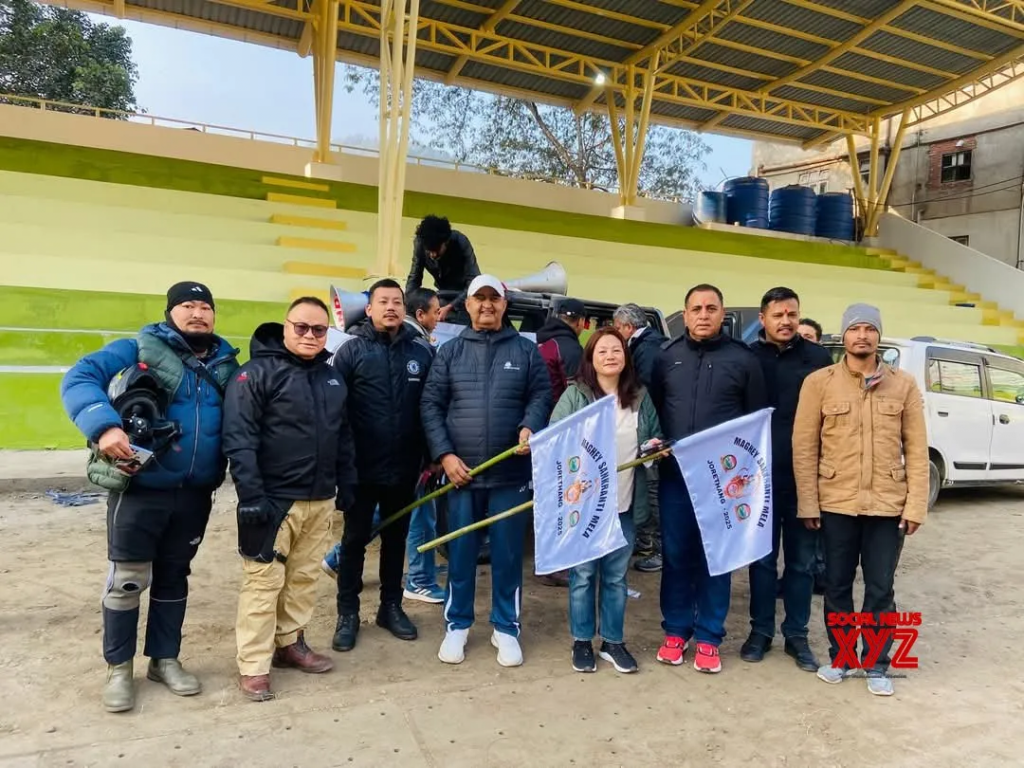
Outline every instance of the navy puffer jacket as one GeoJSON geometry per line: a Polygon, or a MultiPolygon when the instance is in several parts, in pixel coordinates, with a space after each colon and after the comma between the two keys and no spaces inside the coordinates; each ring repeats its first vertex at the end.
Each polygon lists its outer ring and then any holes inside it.
{"type": "MultiPolygon", "coordinates": [[[[520,429],[525,426],[536,433],[545,427],[552,407],[550,380],[546,365],[535,345],[512,328],[504,328],[498,331],[478,331],[468,328],[456,338],[441,346],[436,355],[424,388],[421,404],[422,419],[432,459],[437,460],[449,453],[456,455],[471,468],[517,444],[520,429]]],[[[529,456],[514,456],[474,478],[472,488],[488,488],[527,484],[531,476],[529,456]]]]}

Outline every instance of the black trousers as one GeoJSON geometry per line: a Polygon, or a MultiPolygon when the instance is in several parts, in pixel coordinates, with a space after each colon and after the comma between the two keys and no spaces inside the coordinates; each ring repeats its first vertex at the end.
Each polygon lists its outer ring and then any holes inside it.
{"type": "MultiPolygon", "coordinates": [[[[825,551],[825,589],[824,604],[825,622],[830,644],[830,658],[834,661],[838,655],[840,646],[835,636],[828,629],[828,614],[832,612],[849,613],[854,612],[853,587],[859,563],[865,585],[864,601],[861,612],[874,614],[877,625],[879,613],[895,611],[894,592],[894,577],[903,538],[899,529],[900,517],[856,516],[822,511],[821,522],[825,551]]],[[[870,673],[884,674],[889,667],[891,643],[890,638],[870,673]]],[[[862,662],[868,653],[868,642],[862,638],[862,662]]]]}
{"type": "Polygon", "coordinates": [[[130,488],[123,493],[110,493],[108,498],[107,521],[109,573],[103,600],[103,651],[106,661],[111,664],[123,663],[133,658],[136,652],[141,592],[150,587],[149,605],[144,654],[153,659],[176,658],[180,651],[182,627],[186,610],[190,565],[204,536],[211,510],[213,489],[188,488],[161,490],[130,488]]]}
{"type": "MultiPolygon", "coordinates": [[[[358,614],[363,583],[362,577],[365,559],[365,551],[371,537],[375,509],[379,505],[381,522],[415,499],[415,478],[406,483],[391,486],[370,484],[357,485],[353,510],[344,512],[344,530],[342,538],[338,580],[337,607],[339,615],[358,614]]],[[[410,516],[406,515],[381,530],[381,548],[379,570],[381,603],[399,603],[402,598],[405,555],[410,516]]]]}

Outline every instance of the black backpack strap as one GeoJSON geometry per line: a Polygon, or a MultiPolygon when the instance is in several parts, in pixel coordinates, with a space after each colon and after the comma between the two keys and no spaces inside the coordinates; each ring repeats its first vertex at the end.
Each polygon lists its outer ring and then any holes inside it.
{"type": "Polygon", "coordinates": [[[201,377],[214,387],[214,388],[222,400],[225,395],[225,389],[216,379],[207,367],[194,356],[182,354],[181,357],[183,364],[197,375],[201,377]]]}

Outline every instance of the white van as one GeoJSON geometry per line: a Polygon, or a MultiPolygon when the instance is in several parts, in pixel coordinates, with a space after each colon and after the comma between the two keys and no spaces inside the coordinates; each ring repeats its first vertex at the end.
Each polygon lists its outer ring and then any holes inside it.
{"type": "MultiPolygon", "coordinates": [[[[930,337],[915,337],[911,339],[882,338],[879,350],[885,362],[914,376],[924,395],[929,442],[930,470],[929,508],[933,505],[941,488],[953,486],[1024,482],[1024,361],[979,344],[941,340],[930,337]]],[[[841,341],[826,336],[823,342],[838,362],[843,353],[841,341]]]]}

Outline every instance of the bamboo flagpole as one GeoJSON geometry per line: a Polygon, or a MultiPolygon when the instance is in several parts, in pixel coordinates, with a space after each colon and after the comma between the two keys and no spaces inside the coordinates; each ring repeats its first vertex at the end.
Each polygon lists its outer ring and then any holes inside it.
{"type": "MultiPolygon", "coordinates": [[[[426,552],[463,535],[483,528],[532,508],[535,503],[531,500],[505,511],[463,527],[437,538],[416,548],[419,553],[426,552]]],[[[663,442],[656,452],[647,454],[618,466],[615,471],[620,472],[654,460],[659,460],[671,454],[671,444],[663,442]]]]}

